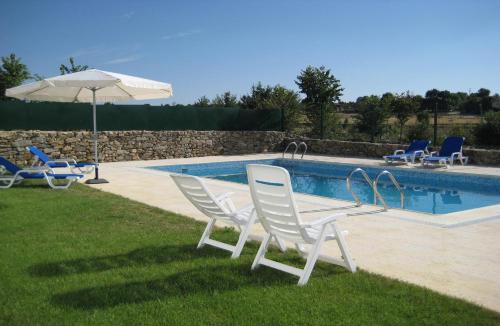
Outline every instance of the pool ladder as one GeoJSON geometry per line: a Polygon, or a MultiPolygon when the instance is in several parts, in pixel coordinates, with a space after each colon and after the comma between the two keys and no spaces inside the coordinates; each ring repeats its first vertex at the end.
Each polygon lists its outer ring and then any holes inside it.
{"type": "Polygon", "coordinates": [[[295,142],[290,142],[286,147],[282,156],[284,159],[285,155],[290,147],[290,146],[294,146],[295,148],[296,149],[292,152],[292,156],[291,159],[294,159],[294,157],[297,152],[300,148],[302,146],[304,147],[304,151],[302,153],[300,158],[302,159],[306,153],[308,148],[307,149],[307,145],[305,142],[301,142],[298,144],[295,142]]]}
{"type": "Polygon", "coordinates": [[[387,175],[396,188],[400,193],[401,208],[404,208],[405,197],[404,192],[400,185],[391,172],[385,170],[381,172],[372,180],[364,170],[360,168],[356,168],[350,172],[346,179],[347,189],[353,197],[358,207],[362,205],[361,201],[356,193],[352,190],[351,180],[352,176],[357,173],[361,173],[364,179],[370,186],[373,190],[374,194],[374,204],[377,205],[377,200],[380,201],[384,208],[384,212],[388,210],[387,204],[385,200],[378,190],[378,186],[380,177],[387,175]]]}

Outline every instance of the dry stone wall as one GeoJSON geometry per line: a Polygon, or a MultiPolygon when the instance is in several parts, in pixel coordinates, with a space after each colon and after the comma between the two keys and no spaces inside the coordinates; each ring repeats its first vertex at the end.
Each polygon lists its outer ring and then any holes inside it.
{"type": "MultiPolygon", "coordinates": [[[[282,132],[270,131],[108,131],[99,133],[99,145],[100,159],[105,162],[139,160],[147,160],[218,155],[229,155],[246,154],[282,151],[285,145],[291,141],[306,141],[309,153],[337,156],[379,158],[397,149],[404,148],[404,145],[328,140],[293,138],[282,132]]],[[[93,161],[92,133],[85,131],[64,132],[60,131],[0,131],[0,155],[20,165],[30,164],[32,158],[25,150],[26,146],[34,145],[42,149],[54,158],[75,158],[82,161],[93,161]]],[[[464,148],[464,154],[470,157],[471,163],[483,165],[500,165],[500,150],[464,148]]]]}
{"type": "MultiPolygon", "coordinates": [[[[100,159],[105,162],[137,160],[147,160],[173,158],[218,155],[231,155],[270,152],[280,150],[285,134],[281,132],[267,131],[110,131],[99,133],[99,145],[100,159]]],[[[29,164],[32,158],[25,150],[26,146],[34,145],[42,149],[53,158],[73,158],[90,161],[93,159],[92,133],[84,131],[67,132],[57,131],[0,131],[0,155],[21,165],[29,164]]]]}

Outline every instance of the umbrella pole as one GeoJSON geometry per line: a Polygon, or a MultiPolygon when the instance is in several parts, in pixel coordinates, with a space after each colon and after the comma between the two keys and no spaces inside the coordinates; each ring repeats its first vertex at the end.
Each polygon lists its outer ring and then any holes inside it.
{"type": "Polygon", "coordinates": [[[99,172],[98,149],[98,139],[97,130],[96,107],[96,88],[92,88],[93,98],[93,134],[94,152],[95,158],[94,156],[95,168],[95,175],[94,179],[90,179],[85,182],[88,184],[96,184],[109,183],[107,180],[99,178],[99,172]]]}

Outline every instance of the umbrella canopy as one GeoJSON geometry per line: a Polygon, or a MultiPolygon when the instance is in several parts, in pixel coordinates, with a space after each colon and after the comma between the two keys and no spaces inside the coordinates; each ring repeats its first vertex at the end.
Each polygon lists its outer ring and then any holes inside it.
{"type": "Polygon", "coordinates": [[[172,96],[172,88],[170,84],[111,72],[93,69],[83,71],[49,78],[36,82],[12,88],[6,90],[6,96],[17,98],[22,100],[45,101],[68,102],[88,102],[93,103],[93,136],[96,168],[95,169],[95,178],[91,180],[87,180],[87,183],[108,183],[103,179],[99,179],[98,166],[97,134],[96,101],[110,102],[167,98],[172,96]]]}
{"type": "Polygon", "coordinates": [[[49,78],[36,82],[12,88],[6,90],[6,96],[13,97],[24,100],[67,102],[93,102],[93,90],[95,90],[96,101],[109,102],[113,102],[131,100],[141,100],[167,98],[172,96],[172,88],[170,84],[111,72],[93,69],[83,71],[49,78]]]}

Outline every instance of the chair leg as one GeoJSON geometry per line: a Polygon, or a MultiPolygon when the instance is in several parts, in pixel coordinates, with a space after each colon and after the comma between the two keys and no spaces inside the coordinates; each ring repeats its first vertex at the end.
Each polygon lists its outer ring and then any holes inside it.
{"type": "Polygon", "coordinates": [[[207,225],[197,246],[198,249],[203,247],[206,239],[209,239],[210,234],[216,221],[215,219],[211,219],[207,225]]]}
{"type": "Polygon", "coordinates": [[[276,242],[281,252],[286,252],[287,248],[285,242],[277,237],[275,235],[274,237],[276,242]]]}
{"type": "Polygon", "coordinates": [[[253,270],[258,267],[259,264],[261,259],[264,257],[272,237],[272,235],[268,233],[264,238],[259,249],[251,267],[251,270],[253,270]]]}
{"type": "Polygon", "coordinates": [[[298,285],[300,286],[305,285],[308,281],[317,260],[319,256],[321,247],[324,241],[326,230],[326,224],[322,230],[318,238],[311,249],[307,259],[306,264],[304,268],[303,273],[299,280],[298,285]]]}
{"type": "Polygon", "coordinates": [[[231,256],[232,259],[235,259],[239,257],[251,231],[251,227],[253,226],[255,219],[255,214],[252,215],[254,216],[252,216],[244,227],[240,228],[240,235],[237,243],[233,252],[231,256]]]}
{"type": "Polygon", "coordinates": [[[12,187],[15,183],[17,181],[15,177],[12,178],[8,180],[4,179],[5,180],[0,181],[0,189],[6,189],[12,187]]]}
{"type": "Polygon", "coordinates": [[[356,272],[356,265],[352,258],[352,257],[349,251],[343,235],[341,231],[339,231],[335,223],[331,223],[330,225],[334,231],[335,237],[343,258],[347,266],[348,270],[352,272],[352,273],[356,272]]]}
{"type": "Polygon", "coordinates": [[[65,189],[69,188],[74,181],[75,180],[70,179],[66,180],[68,182],[62,185],[56,185],[53,181],[54,179],[46,175],[45,174],[45,178],[49,186],[53,189],[65,189]]]}
{"type": "Polygon", "coordinates": [[[299,253],[301,257],[307,259],[307,251],[305,247],[304,246],[304,245],[296,243],[295,245],[296,249],[299,253]]]}

